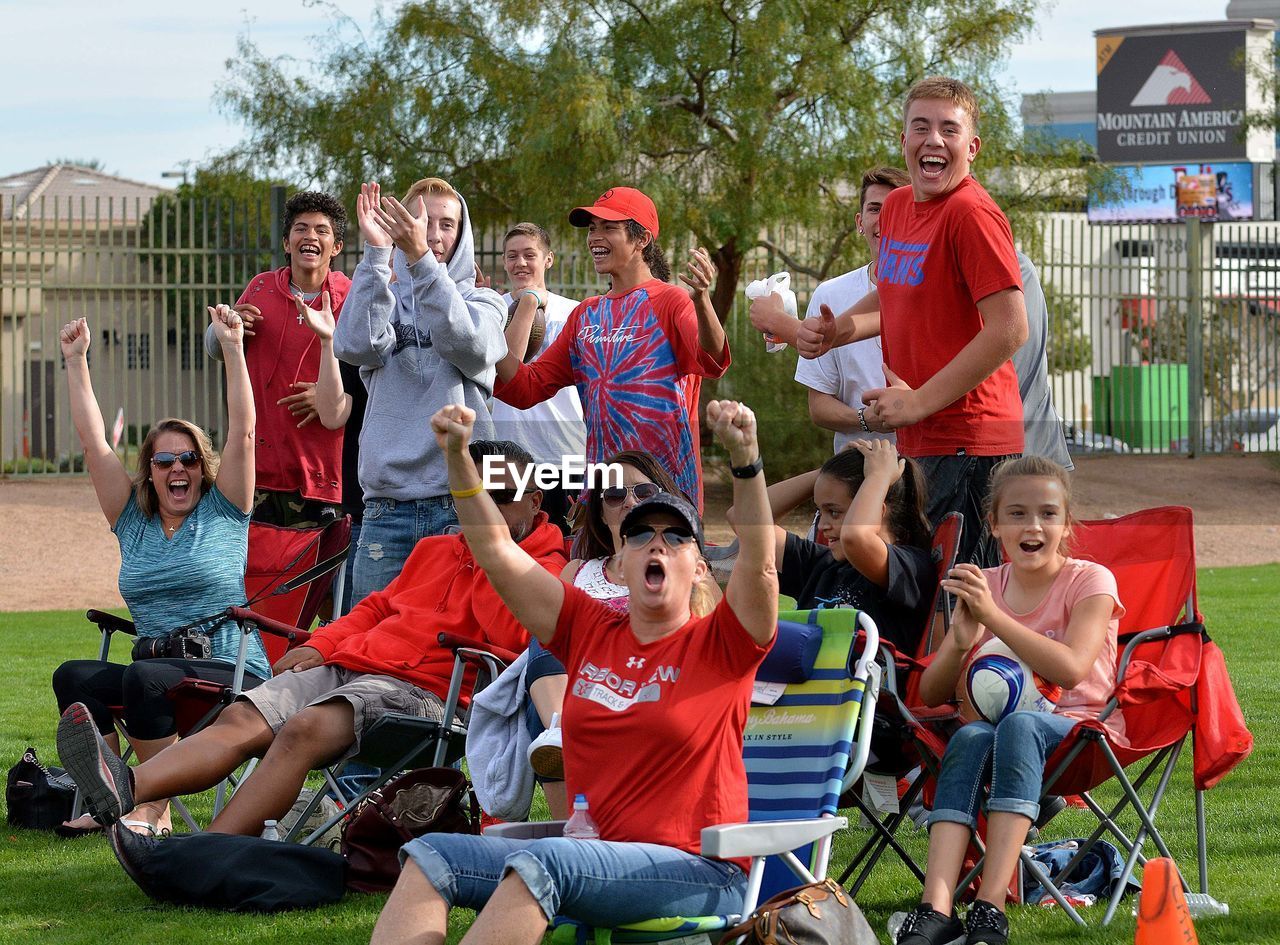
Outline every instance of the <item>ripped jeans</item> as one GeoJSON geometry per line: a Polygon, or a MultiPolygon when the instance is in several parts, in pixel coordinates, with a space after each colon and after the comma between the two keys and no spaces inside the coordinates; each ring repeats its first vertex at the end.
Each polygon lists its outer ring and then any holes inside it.
{"type": "Polygon", "coordinates": [[[452,499],[448,494],[424,499],[399,501],[385,498],[367,498],[354,561],[351,604],[352,608],[371,593],[385,588],[400,572],[419,539],[444,533],[447,528],[458,523],[452,499]]]}

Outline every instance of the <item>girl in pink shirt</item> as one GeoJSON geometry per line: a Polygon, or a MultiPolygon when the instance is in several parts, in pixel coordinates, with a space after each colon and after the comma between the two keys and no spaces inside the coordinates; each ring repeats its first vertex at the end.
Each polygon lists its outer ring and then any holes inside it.
{"type": "Polygon", "coordinates": [[[1039,675],[1064,691],[1054,712],[1015,711],[993,725],[983,720],[967,723],[952,738],[943,757],[930,825],[930,845],[922,902],[905,920],[897,945],[1002,945],[1009,940],[1004,908],[1009,883],[1031,823],[1038,816],[1044,763],[1078,721],[1097,717],[1113,689],[1118,621],[1123,612],[1113,575],[1104,566],[1066,556],[1070,530],[1070,482],[1064,468],[1043,457],[1029,456],[1007,460],[993,469],[988,517],[992,534],[1001,544],[1007,563],[985,571],[970,563],[956,566],[941,585],[957,599],[952,629],[921,679],[921,696],[928,705],[939,705],[953,697],[971,651],[993,637],[999,638],[1039,675]],[[954,891],[977,819],[982,783],[988,779],[986,855],[978,897],[963,924],[954,912],[954,891]]]}

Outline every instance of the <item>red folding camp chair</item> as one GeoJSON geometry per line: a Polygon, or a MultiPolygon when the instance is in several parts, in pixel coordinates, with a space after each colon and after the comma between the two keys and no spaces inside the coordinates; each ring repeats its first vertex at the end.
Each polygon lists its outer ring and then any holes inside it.
{"type": "MultiPolygon", "coordinates": [[[[1197,608],[1194,541],[1191,509],[1161,506],[1114,519],[1079,523],[1074,533],[1074,556],[1103,563],[1114,573],[1126,614],[1121,620],[1116,692],[1097,721],[1078,724],[1047,761],[1042,802],[1053,795],[1078,795],[1099,820],[1099,826],[1052,881],[1025,851],[1020,858],[1025,869],[1080,926],[1086,924],[1059,889],[1098,840],[1109,833],[1127,858],[1101,922],[1109,925],[1134,869],[1145,862],[1144,845],[1151,840],[1161,856],[1174,859],[1155,821],[1188,736],[1192,739],[1199,887],[1195,894],[1180,875],[1192,913],[1221,914],[1227,907],[1209,895],[1204,794],[1251,752],[1253,740],[1245,725],[1219,649],[1209,639],[1197,608]],[[1113,777],[1120,783],[1121,799],[1108,811],[1089,792],[1113,777]],[[1131,838],[1116,821],[1128,809],[1139,823],[1131,838]],[[1138,793],[1154,778],[1154,785],[1145,804],[1138,793]],[[1126,768],[1142,763],[1133,779],[1126,768]]],[[[959,885],[963,890],[980,871],[981,861],[959,885]]]]}
{"type": "MultiPolygon", "coordinates": [[[[880,644],[880,661],[884,668],[884,678],[876,717],[878,726],[870,744],[878,759],[867,766],[869,773],[901,778],[922,767],[935,773],[945,743],[926,722],[937,723],[956,716],[953,708],[931,709],[921,706],[918,694],[918,678],[927,658],[937,649],[950,626],[952,600],[939,583],[955,565],[963,527],[963,515],[952,511],[935,527],[932,539],[932,556],[939,582],[928,622],[924,627],[914,654],[905,655],[883,640],[880,644]]],[[[918,775],[899,798],[897,811],[885,815],[872,808],[862,796],[860,783],[841,800],[858,808],[873,831],[841,875],[840,884],[845,885],[856,870],[860,873],[849,889],[855,897],[884,852],[891,848],[923,885],[924,871],[894,836],[920,795],[927,779],[918,775]]]]}
{"type": "MultiPolygon", "coordinates": [[[[248,562],[245,580],[248,607],[229,608],[224,615],[238,624],[242,635],[232,686],[196,679],[184,679],[166,693],[174,705],[178,734],[184,737],[206,726],[241,692],[249,635],[257,631],[263,622],[270,622],[278,632],[260,635],[270,663],[274,664],[290,647],[301,644],[330,590],[335,572],[339,572],[348,552],[351,528],[350,516],[313,528],[291,529],[253,522],[249,525],[248,562]]],[[[137,634],[133,621],[105,612],[90,609],[85,615],[101,632],[99,659],[107,661],[114,633],[137,634]]],[[[184,804],[174,798],[174,807],[192,831],[199,829],[184,804]]],[[[225,782],[217,788],[215,814],[224,804],[227,786],[225,782]]],[[[120,720],[124,709],[112,706],[113,714],[120,720]]],[[[81,812],[78,793],[72,817],[81,812]]]]}

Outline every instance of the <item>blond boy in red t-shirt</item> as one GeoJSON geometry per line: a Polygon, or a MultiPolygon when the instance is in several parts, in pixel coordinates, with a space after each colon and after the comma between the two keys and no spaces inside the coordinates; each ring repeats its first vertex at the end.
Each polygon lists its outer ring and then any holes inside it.
{"type": "Polygon", "coordinates": [[[1008,220],[969,171],[982,146],[977,131],[980,109],[972,90],[956,79],[933,77],[920,81],[908,91],[901,148],[911,183],[886,197],[880,218],[881,238],[877,289],[838,317],[828,308],[802,324],[796,345],[802,357],[813,358],[836,346],[879,335],[884,348],[886,387],[867,391],[858,417],[868,431],[897,430],[899,452],[920,462],[930,483],[929,518],[935,523],[950,511],[961,511],[967,520],[959,559],[994,566],[1000,553],[982,524],[990,470],[999,460],[1023,452],[1023,416],[1016,375],[1009,359],[1027,339],[1027,319],[1018,261],[1008,220]]]}

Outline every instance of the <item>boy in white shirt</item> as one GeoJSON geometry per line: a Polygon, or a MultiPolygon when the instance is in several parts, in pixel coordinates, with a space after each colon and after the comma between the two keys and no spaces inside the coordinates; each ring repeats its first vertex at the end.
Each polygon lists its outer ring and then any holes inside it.
{"type": "MultiPolygon", "coordinates": [[[[514,225],[503,238],[503,263],[511,288],[502,298],[512,312],[506,331],[508,350],[522,360],[530,360],[555,339],[578,302],[547,291],[545,276],[554,262],[548,233],[538,224],[525,222],[514,225]],[[532,318],[535,328],[539,320],[532,309],[542,313],[545,329],[540,337],[524,328],[532,318]]],[[[582,408],[576,388],[568,385],[549,399],[526,409],[516,408],[496,398],[492,400],[491,411],[497,438],[511,440],[524,446],[539,463],[561,464],[566,457],[584,457],[586,437],[582,408]]],[[[561,487],[544,491],[542,508],[558,526],[567,531],[566,517],[570,498],[561,487]]]]}

